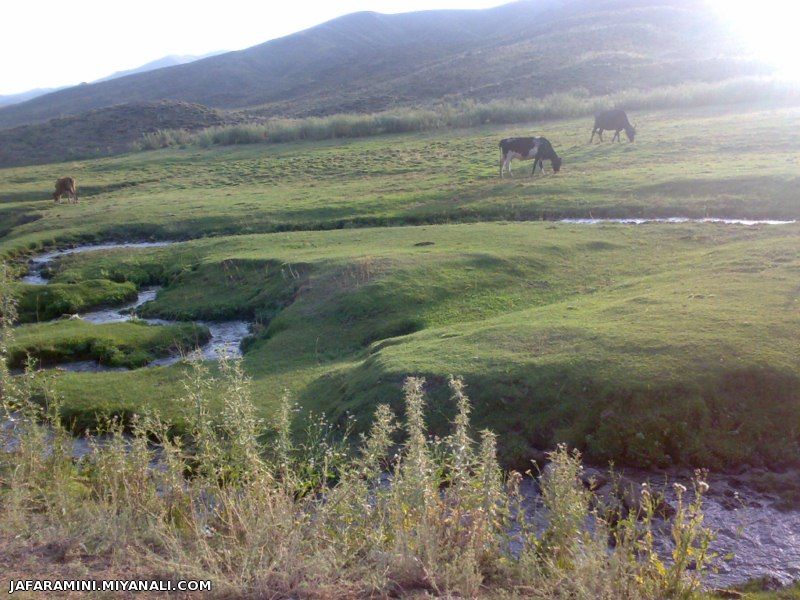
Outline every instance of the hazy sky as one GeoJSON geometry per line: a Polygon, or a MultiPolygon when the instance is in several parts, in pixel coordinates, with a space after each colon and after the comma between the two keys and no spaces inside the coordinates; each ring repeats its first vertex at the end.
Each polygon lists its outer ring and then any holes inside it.
{"type": "MultiPolygon", "coordinates": [[[[240,49],[300,30],[350,12],[368,10],[391,13],[438,8],[482,8],[502,4],[505,0],[349,0],[286,2],[228,0],[211,2],[199,0],[139,0],[123,2],[119,0],[4,0],[2,10],[4,28],[0,40],[0,94],[16,93],[37,87],[52,87],[90,81],[117,71],[135,67],[169,54],[205,54],[212,51],[240,49]]],[[[739,33],[750,42],[753,49],[775,63],[787,74],[800,78],[800,34],[797,30],[800,8],[795,0],[707,0],[731,20],[739,33]]]]}

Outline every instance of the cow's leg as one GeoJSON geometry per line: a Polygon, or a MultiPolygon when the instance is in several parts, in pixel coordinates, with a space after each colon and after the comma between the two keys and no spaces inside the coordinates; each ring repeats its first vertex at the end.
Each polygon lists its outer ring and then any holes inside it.
{"type": "Polygon", "coordinates": [[[504,171],[511,175],[511,163],[514,157],[510,153],[503,156],[503,160],[501,166],[501,179],[504,171]]]}
{"type": "Polygon", "coordinates": [[[597,130],[596,126],[595,128],[593,128],[590,140],[590,144],[594,142],[593,141],[595,134],[597,130]]]}
{"type": "Polygon", "coordinates": [[[603,142],[603,134],[604,130],[601,128],[598,133],[600,142],[603,142]]]}

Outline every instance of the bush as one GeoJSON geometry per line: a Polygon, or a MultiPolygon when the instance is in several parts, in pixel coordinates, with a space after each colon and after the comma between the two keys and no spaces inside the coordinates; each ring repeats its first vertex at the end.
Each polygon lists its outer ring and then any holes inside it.
{"type": "Polygon", "coordinates": [[[297,119],[272,119],[266,122],[212,127],[193,133],[182,130],[160,131],[144,135],[134,149],[146,150],[191,144],[203,147],[255,143],[283,143],[296,141],[362,137],[378,135],[443,129],[472,127],[489,124],[508,124],[591,115],[601,110],[617,106],[630,110],[644,110],[691,107],[721,104],[751,103],[755,97],[760,101],[792,104],[800,102],[800,86],[774,79],[756,78],[742,78],[709,83],[689,83],[646,90],[632,89],[601,97],[592,97],[584,90],[553,94],[540,98],[494,100],[484,103],[469,101],[426,108],[403,108],[371,114],[345,114],[297,119]]]}

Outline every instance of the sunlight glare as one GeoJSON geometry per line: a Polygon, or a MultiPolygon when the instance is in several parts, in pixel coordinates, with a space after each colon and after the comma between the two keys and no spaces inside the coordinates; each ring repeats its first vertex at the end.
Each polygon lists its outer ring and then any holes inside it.
{"type": "Polygon", "coordinates": [[[747,49],[751,52],[753,57],[767,62],[775,67],[777,76],[784,78],[800,81],[800,31],[797,26],[800,21],[800,3],[793,0],[762,0],[755,2],[748,0],[709,0],[711,4],[733,27],[736,34],[741,35],[747,49]]]}

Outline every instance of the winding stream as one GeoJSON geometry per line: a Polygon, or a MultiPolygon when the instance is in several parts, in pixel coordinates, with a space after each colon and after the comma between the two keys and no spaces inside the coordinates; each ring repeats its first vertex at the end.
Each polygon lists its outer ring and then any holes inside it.
{"type": "MultiPolygon", "coordinates": [[[[705,525],[717,533],[711,549],[719,555],[712,571],[707,572],[705,580],[710,587],[724,587],[742,583],[753,578],[767,577],[786,585],[800,578],[800,506],[785,511],[778,508],[779,498],[774,495],[753,491],[742,478],[719,475],[710,478],[711,490],[704,502],[705,525]]],[[[201,350],[204,359],[214,360],[222,353],[232,357],[240,354],[239,344],[249,331],[249,324],[242,321],[216,323],[199,321],[210,329],[212,338],[201,350]]],[[[168,245],[175,242],[155,242],[84,246],[42,254],[31,260],[31,268],[22,281],[30,284],[47,285],[42,270],[54,260],[70,254],[122,248],[142,248],[168,245]]],[[[614,219],[590,219],[563,219],[558,222],[581,225],[612,223],[637,225],[647,223],[716,223],[742,226],[791,224],[796,221],[732,219],[648,218],[614,219]]],[[[117,308],[103,308],[80,315],[84,320],[94,323],[110,323],[131,320],[140,306],[156,298],[159,287],[140,289],[135,301],[117,308]]],[[[544,516],[536,486],[530,483],[524,489],[530,517],[537,522],[543,522],[544,516]]],[[[111,370],[91,361],[64,364],[62,368],[73,371],[111,370]]],[[[91,451],[86,439],[75,439],[73,453],[77,458],[91,451]]],[[[656,542],[668,553],[669,533],[663,523],[656,542]]],[[[176,363],[182,357],[176,354],[156,360],[147,366],[162,366],[176,363]]],[[[7,431],[14,426],[13,418],[0,420],[0,426],[7,431]]],[[[661,488],[668,501],[675,502],[671,487],[661,488]]],[[[149,323],[162,325],[176,322],[159,319],[143,319],[149,323]]],[[[643,471],[632,475],[633,480],[642,481],[649,476],[643,471]]],[[[675,476],[670,481],[681,481],[681,476],[675,476]]],[[[690,487],[684,476],[683,483],[690,487]]]]}
{"type": "MultiPolygon", "coordinates": [[[[222,322],[196,321],[208,328],[211,334],[211,340],[199,350],[204,360],[216,360],[222,355],[232,357],[241,356],[240,343],[249,334],[250,326],[247,322],[237,320],[222,322]]],[[[144,242],[142,243],[128,243],[93,245],[87,245],[45,253],[31,259],[29,271],[21,280],[25,283],[35,285],[45,285],[49,282],[43,275],[43,271],[49,264],[63,256],[88,252],[126,248],[132,249],[168,246],[177,242],[144,242]]],[[[156,286],[139,289],[136,300],[122,306],[102,308],[78,315],[85,321],[97,324],[123,322],[136,318],[152,325],[167,325],[179,322],[168,320],[136,317],[136,310],[146,303],[154,300],[160,288],[156,286]]],[[[76,372],[124,371],[129,369],[109,367],[99,364],[95,361],[77,361],[59,365],[60,369],[76,372]]],[[[182,359],[181,354],[176,353],[150,362],[147,367],[172,365],[182,359]]]]}

